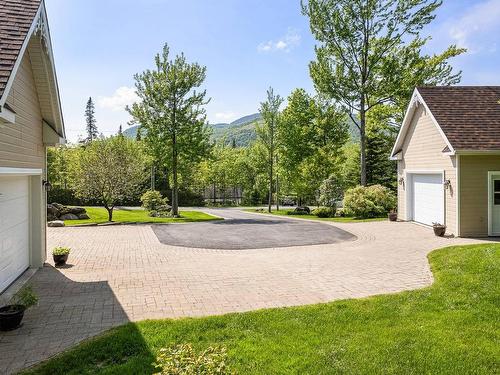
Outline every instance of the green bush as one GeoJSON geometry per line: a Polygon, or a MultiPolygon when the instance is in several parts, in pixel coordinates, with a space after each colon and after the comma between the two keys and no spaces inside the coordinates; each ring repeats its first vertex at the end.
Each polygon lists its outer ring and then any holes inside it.
{"type": "Polygon", "coordinates": [[[331,218],[335,217],[336,212],[336,208],[334,207],[320,207],[314,210],[313,210],[312,214],[320,218],[331,218]]]}
{"type": "Polygon", "coordinates": [[[69,255],[70,251],[71,251],[70,248],[64,247],[57,247],[53,249],[52,254],[56,256],[63,255],[69,255]]]}
{"type": "Polygon", "coordinates": [[[379,217],[385,215],[396,206],[397,202],[395,194],[389,189],[380,185],[375,185],[367,187],[360,186],[349,189],[345,192],[344,201],[344,212],[357,218],[368,218],[379,217]]]}
{"type": "Polygon", "coordinates": [[[196,353],[190,344],[182,344],[161,349],[159,354],[156,359],[155,368],[160,371],[154,374],[159,375],[181,374],[188,375],[223,375],[232,373],[227,367],[226,363],[227,359],[227,353],[225,348],[221,347],[210,347],[200,354],[196,353]]]}
{"type": "Polygon", "coordinates": [[[150,212],[153,211],[158,211],[160,207],[168,205],[167,204],[168,200],[167,198],[163,198],[160,192],[154,190],[150,190],[146,192],[141,196],[141,201],[143,208],[150,212]]]}

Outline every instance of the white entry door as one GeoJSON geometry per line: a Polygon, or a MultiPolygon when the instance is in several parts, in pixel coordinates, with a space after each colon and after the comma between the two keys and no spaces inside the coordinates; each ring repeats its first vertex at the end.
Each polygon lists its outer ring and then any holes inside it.
{"type": "Polygon", "coordinates": [[[433,223],[439,223],[444,224],[444,190],[441,174],[412,174],[412,195],[413,221],[432,226],[433,223]]]}
{"type": "Polygon", "coordinates": [[[490,206],[490,235],[495,236],[500,236],[500,174],[496,175],[492,175],[490,183],[490,200],[489,198],[490,206]]]}
{"type": "Polygon", "coordinates": [[[29,232],[30,228],[29,201],[29,181],[28,177],[22,176],[17,177],[0,177],[0,293],[3,291],[14,281],[28,268],[30,263],[29,256],[29,232]]]}

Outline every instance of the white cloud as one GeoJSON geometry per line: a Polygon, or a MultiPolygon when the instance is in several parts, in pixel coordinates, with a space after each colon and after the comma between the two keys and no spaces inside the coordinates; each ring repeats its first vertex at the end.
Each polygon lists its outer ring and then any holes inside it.
{"type": "Polygon", "coordinates": [[[467,48],[470,53],[476,53],[483,50],[494,52],[496,51],[496,41],[497,37],[500,32],[500,0],[487,0],[469,9],[467,13],[461,18],[453,22],[449,29],[450,36],[454,39],[458,46],[467,48]]]}
{"type": "Polygon", "coordinates": [[[292,49],[300,44],[301,38],[297,31],[293,29],[289,29],[286,35],[281,38],[277,40],[272,40],[259,44],[257,48],[259,52],[264,52],[279,51],[290,52],[292,49]]]}
{"type": "Polygon", "coordinates": [[[215,118],[217,121],[224,122],[228,122],[236,119],[238,115],[233,112],[217,112],[219,113],[215,113],[215,118]]]}
{"type": "Polygon", "coordinates": [[[112,96],[106,97],[99,97],[97,101],[98,106],[102,108],[109,109],[113,111],[120,111],[124,110],[126,106],[138,101],[139,99],[135,92],[134,88],[124,86],[117,89],[112,96]]]}

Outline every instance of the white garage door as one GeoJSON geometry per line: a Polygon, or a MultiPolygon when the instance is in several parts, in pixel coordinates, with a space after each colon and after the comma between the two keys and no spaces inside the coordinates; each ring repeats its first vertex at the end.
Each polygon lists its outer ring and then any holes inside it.
{"type": "Polygon", "coordinates": [[[29,266],[29,182],[28,177],[0,177],[0,293],[3,291],[25,271],[29,266]]]}
{"type": "Polygon", "coordinates": [[[444,224],[444,194],[442,178],[442,174],[413,174],[412,179],[413,183],[412,187],[413,201],[413,220],[420,223],[431,225],[435,222],[444,224]]]}

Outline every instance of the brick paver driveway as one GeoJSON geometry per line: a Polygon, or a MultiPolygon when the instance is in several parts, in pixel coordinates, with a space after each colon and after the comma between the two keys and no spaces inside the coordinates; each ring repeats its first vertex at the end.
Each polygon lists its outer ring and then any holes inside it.
{"type": "Polygon", "coordinates": [[[336,244],[233,251],[185,248],[161,244],[149,225],[66,228],[51,228],[48,233],[49,248],[59,245],[69,246],[73,249],[67,269],[55,269],[50,263],[34,275],[33,283],[40,297],[40,305],[27,312],[23,327],[8,333],[0,333],[0,371],[8,373],[33,364],[70,347],[80,341],[122,323],[150,318],[171,318],[187,316],[199,316],[272,307],[308,304],[393,292],[427,286],[432,280],[426,256],[434,248],[474,242],[472,240],[436,238],[430,229],[407,223],[372,222],[334,225],[355,235],[357,239],[336,244]]]}

